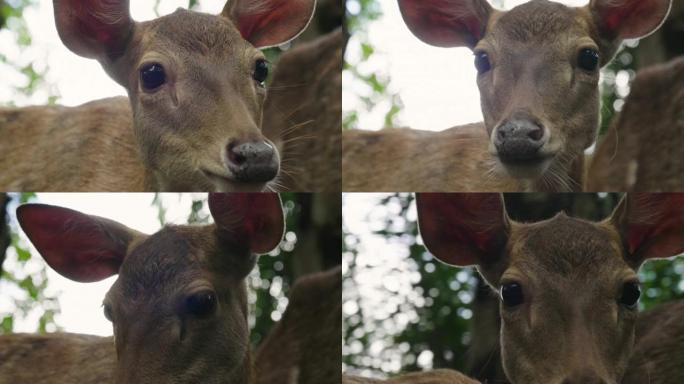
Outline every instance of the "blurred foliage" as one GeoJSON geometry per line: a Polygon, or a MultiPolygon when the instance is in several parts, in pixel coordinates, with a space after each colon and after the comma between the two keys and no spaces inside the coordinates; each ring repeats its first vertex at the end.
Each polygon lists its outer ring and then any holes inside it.
{"type": "Polygon", "coordinates": [[[349,41],[346,51],[342,72],[347,74],[351,80],[349,86],[359,91],[354,94],[364,107],[364,111],[354,110],[343,110],[342,129],[358,128],[359,114],[367,114],[379,108],[384,108],[384,127],[392,127],[397,125],[397,115],[401,111],[402,105],[399,95],[389,90],[390,80],[388,76],[363,69],[365,64],[377,52],[372,44],[367,29],[369,24],[381,17],[382,11],[380,4],[374,0],[346,0],[346,18],[347,28],[352,37],[349,41]]]}
{"type": "Polygon", "coordinates": [[[629,85],[636,74],[636,61],[635,57],[638,51],[634,46],[624,46],[626,47],[617,54],[615,59],[606,66],[602,71],[602,80],[600,85],[601,95],[601,119],[599,131],[599,136],[605,134],[613,118],[621,111],[624,104],[624,100],[629,93],[629,85]]]}
{"type": "MultiPolygon", "coordinates": [[[[53,104],[57,101],[58,97],[44,80],[46,74],[49,70],[48,66],[42,69],[33,62],[27,62],[20,57],[7,57],[0,48],[0,71],[4,67],[25,79],[22,84],[13,88],[18,94],[25,96],[31,96],[40,88],[46,89],[48,95],[45,103],[53,104]]],[[[37,6],[38,0],[2,0],[0,3],[0,32],[5,33],[10,33],[17,46],[22,53],[31,46],[33,41],[26,21],[23,16],[25,11],[30,8],[37,6]]],[[[6,102],[12,105],[13,101],[10,100],[6,102]]]]}
{"type": "MultiPolygon", "coordinates": [[[[343,258],[347,268],[343,277],[344,296],[343,301],[343,363],[350,371],[366,374],[381,372],[387,374],[437,368],[455,368],[477,377],[479,372],[468,372],[469,349],[472,342],[473,328],[479,325],[472,322],[477,281],[474,268],[454,268],[441,263],[428,254],[418,237],[413,194],[394,194],[379,198],[371,211],[357,213],[364,216],[370,233],[350,233],[345,224],[343,258]],[[384,274],[380,283],[364,279],[373,268],[386,268],[386,258],[373,265],[373,258],[395,256],[404,267],[402,271],[396,267],[384,274]],[[382,304],[371,307],[363,303],[371,298],[361,296],[359,292],[368,288],[359,286],[376,283],[379,287],[374,300],[382,304]],[[396,280],[410,285],[408,291],[397,287],[396,280]],[[397,254],[387,256],[390,251],[397,254]]],[[[617,194],[558,194],[554,195],[532,194],[506,194],[506,202],[509,215],[516,220],[529,222],[549,218],[562,210],[573,216],[593,220],[605,218],[610,214],[621,197],[617,194]]],[[[646,263],[640,272],[643,293],[640,306],[644,310],[670,300],[684,298],[684,257],[673,260],[663,260],[646,263]]],[[[344,212],[353,212],[347,201],[343,207],[344,212]]]]}
{"type": "MultiPolygon", "coordinates": [[[[48,283],[45,262],[36,263],[34,257],[29,251],[29,245],[20,239],[16,225],[10,225],[10,244],[7,250],[7,259],[17,266],[11,269],[3,268],[1,276],[5,290],[3,294],[12,304],[16,310],[9,313],[0,313],[0,334],[13,332],[15,317],[25,318],[30,314],[38,317],[38,325],[35,332],[55,331],[59,329],[53,318],[60,312],[56,296],[47,295],[45,291],[48,283]]],[[[10,194],[11,200],[7,207],[8,212],[13,211],[18,205],[35,199],[35,194],[28,193],[10,194]]]]}

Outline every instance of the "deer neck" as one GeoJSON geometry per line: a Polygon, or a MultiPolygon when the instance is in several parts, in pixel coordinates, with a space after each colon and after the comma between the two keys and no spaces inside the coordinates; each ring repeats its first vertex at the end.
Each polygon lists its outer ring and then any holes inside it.
{"type": "Polygon", "coordinates": [[[226,384],[255,384],[254,375],[254,369],[252,361],[252,353],[249,349],[246,354],[243,363],[239,367],[234,370],[232,374],[223,381],[226,384]]]}

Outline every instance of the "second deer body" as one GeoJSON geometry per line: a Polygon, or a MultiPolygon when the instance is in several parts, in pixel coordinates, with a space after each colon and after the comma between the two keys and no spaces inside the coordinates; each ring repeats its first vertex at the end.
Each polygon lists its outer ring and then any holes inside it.
{"type": "Polygon", "coordinates": [[[438,0],[432,1],[400,0],[399,4],[404,20],[412,32],[426,43],[441,47],[468,47],[474,52],[484,123],[435,133],[404,129],[375,132],[345,132],[343,140],[343,189],[347,191],[574,191],[582,189],[584,151],[595,141],[599,118],[599,69],[611,61],[623,39],[639,38],[658,28],[670,9],[670,0],[593,0],[586,7],[573,8],[544,0],[533,0],[506,12],[493,9],[485,0],[438,0]]]}

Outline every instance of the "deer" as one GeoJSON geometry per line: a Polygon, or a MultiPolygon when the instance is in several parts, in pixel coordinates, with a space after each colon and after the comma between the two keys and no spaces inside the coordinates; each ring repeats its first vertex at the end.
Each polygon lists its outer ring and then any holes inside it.
{"type": "Polygon", "coordinates": [[[469,378],[457,371],[445,369],[438,369],[430,371],[409,373],[388,379],[376,379],[354,376],[343,376],[342,384],[379,384],[383,383],[390,384],[478,384],[479,382],[469,378]]]}
{"type": "Polygon", "coordinates": [[[584,150],[596,141],[599,118],[599,69],[611,61],[623,40],[643,37],[656,30],[668,16],[671,0],[593,0],[584,7],[571,7],[544,0],[533,0],[506,11],[495,10],[484,0],[398,0],[404,22],[412,33],[423,42],[438,47],[467,47],[473,51],[484,122],[433,132],[406,129],[387,129],[377,132],[353,130],[343,133],[343,191],[483,192],[578,191],[583,189],[584,167],[584,150]]]}
{"type": "Polygon", "coordinates": [[[585,189],[589,191],[684,191],[684,162],[681,150],[684,139],[681,133],[684,128],[684,119],[680,118],[684,105],[684,58],[680,57],[666,63],[645,68],[639,71],[632,83],[631,90],[619,115],[612,121],[608,131],[597,144],[587,171],[586,184],[585,189]],[[648,148],[658,148],[658,153],[663,154],[654,162],[653,151],[648,148]],[[650,130],[642,130],[643,126],[649,126],[650,130]]]}
{"type": "Polygon", "coordinates": [[[280,57],[277,70],[274,75],[264,109],[264,134],[273,140],[281,156],[281,171],[277,180],[279,192],[287,191],[334,192],[341,191],[341,99],[343,50],[348,37],[340,27],[314,40],[300,45],[286,52],[280,57]],[[307,72],[300,69],[307,68],[307,72]]]}
{"type": "Polygon", "coordinates": [[[282,1],[278,0],[229,0],[220,15],[211,15],[182,9],[151,21],[137,22],[130,17],[129,0],[53,0],[57,32],[65,46],[77,55],[97,60],[111,78],[126,89],[128,97],[117,97],[94,101],[77,107],[37,106],[22,108],[0,108],[1,160],[0,189],[19,191],[183,191],[250,192],[267,190],[280,171],[280,158],[274,144],[262,134],[261,127],[269,65],[261,49],[286,43],[297,37],[308,25],[315,9],[315,0],[282,1]]]}
{"type": "Polygon", "coordinates": [[[255,382],[249,340],[247,291],[245,278],[255,266],[259,254],[268,253],[279,245],[284,231],[284,217],[279,195],[271,193],[211,193],[207,201],[214,223],[207,225],[180,225],[166,226],[155,234],[147,235],[105,218],[88,215],[66,208],[41,204],[25,204],[17,208],[17,218],[22,229],[50,267],[65,277],[80,282],[93,282],[119,274],[103,301],[103,313],[113,324],[114,338],[64,333],[41,335],[20,334],[0,336],[0,382],[47,384],[76,383],[88,384],[103,383],[231,383],[250,384],[255,382]]]}
{"type": "Polygon", "coordinates": [[[255,384],[297,384],[301,383],[322,384],[339,384],[341,380],[341,344],[340,339],[342,315],[342,271],[339,266],[329,270],[305,275],[296,280],[288,295],[288,305],[281,319],[271,329],[266,338],[259,346],[255,356],[256,378],[255,384]]]}
{"type": "Polygon", "coordinates": [[[590,222],[560,213],[551,219],[533,223],[516,222],[508,218],[501,196],[494,194],[455,194],[423,193],[416,196],[419,230],[426,248],[439,260],[454,267],[474,266],[500,299],[501,332],[500,339],[504,372],[512,384],[635,383],[676,383],[683,375],[667,367],[681,366],[684,357],[679,354],[684,311],[684,301],[674,301],[641,316],[638,311],[640,289],[637,273],[641,265],[649,260],[676,256],[684,251],[684,194],[629,194],[621,200],[610,217],[600,222],[590,222]],[[656,346],[654,339],[663,342],[656,346]]]}

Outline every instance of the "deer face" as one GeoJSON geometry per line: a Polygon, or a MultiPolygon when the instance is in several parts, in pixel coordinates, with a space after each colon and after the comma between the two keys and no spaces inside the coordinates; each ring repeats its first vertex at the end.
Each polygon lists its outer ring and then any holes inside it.
{"type": "Polygon", "coordinates": [[[258,49],[284,43],[296,37],[309,23],[315,4],[314,0],[286,2],[238,0],[229,2],[220,16],[215,16],[182,10],[149,22],[137,23],[130,18],[128,1],[92,1],[85,5],[71,0],[55,0],[55,12],[58,29],[63,42],[73,51],[84,56],[98,59],[110,76],[127,89],[132,107],[134,129],[142,159],[157,190],[261,191],[278,175],[280,164],[279,154],[272,142],[263,136],[261,126],[268,66],[264,56],[258,49]]]}

